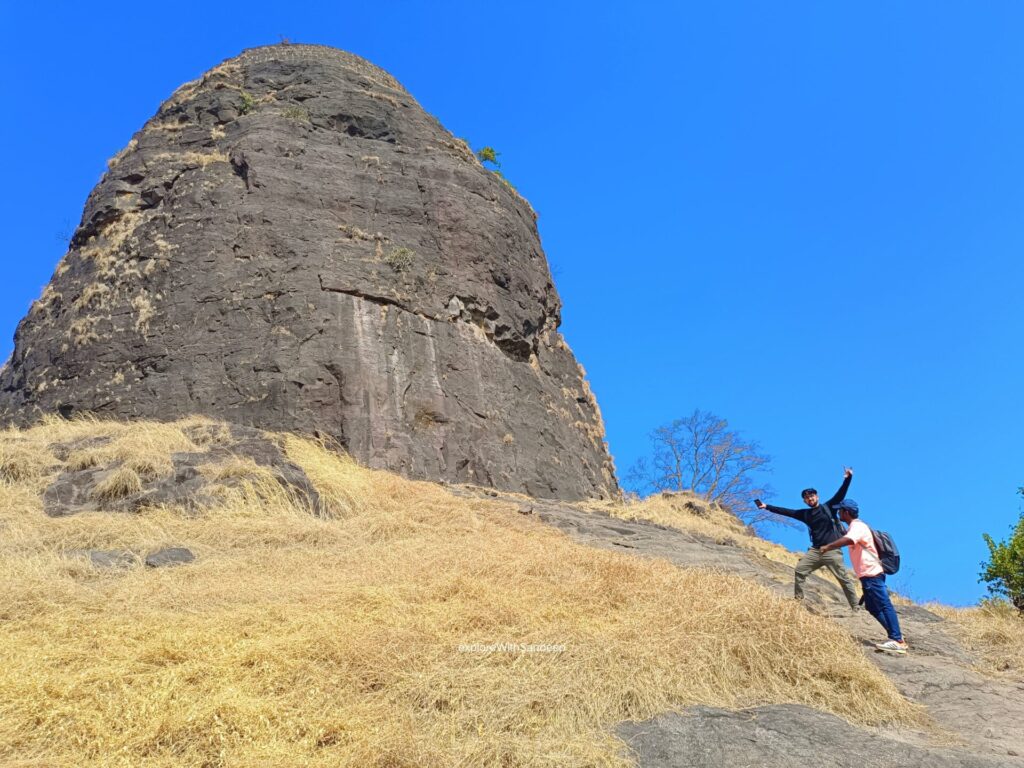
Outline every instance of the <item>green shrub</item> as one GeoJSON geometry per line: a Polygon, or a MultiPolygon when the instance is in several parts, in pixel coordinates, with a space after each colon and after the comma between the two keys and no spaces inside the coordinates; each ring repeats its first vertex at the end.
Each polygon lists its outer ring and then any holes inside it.
{"type": "Polygon", "coordinates": [[[256,106],[256,99],[248,92],[242,89],[241,94],[241,105],[239,110],[242,115],[249,113],[256,106]]]}
{"type": "Polygon", "coordinates": [[[497,157],[501,154],[492,147],[486,146],[476,152],[477,158],[483,163],[489,163],[500,169],[501,164],[497,157]]]}
{"type": "Polygon", "coordinates": [[[481,164],[488,164],[495,167],[492,168],[484,165],[486,169],[491,171],[507,188],[514,192],[518,193],[518,191],[500,171],[501,164],[498,158],[500,153],[490,146],[485,146],[475,153],[481,164]]]}
{"type": "MultiPolygon", "coordinates": [[[[989,561],[982,563],[983,570],[979,580],[987,583],[989,592],[994,596],[1008,599],[1020,612],[1024,613],[1024,512],[1022,512],[1008,539],[997,543],[988,533],[983,535],[989,550],[989,561]]],[[[1024,496],[1024,487],[1020,491],[1024,496]]]]}

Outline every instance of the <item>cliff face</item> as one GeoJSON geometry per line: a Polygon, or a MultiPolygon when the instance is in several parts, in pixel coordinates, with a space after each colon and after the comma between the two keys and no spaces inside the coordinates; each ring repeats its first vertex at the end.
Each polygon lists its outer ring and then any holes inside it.
{"type": "Polygon", "coordinates": [[[579,366],[558,332],[560,309],[530,206],[435,120],[388,74],[351,54],[318,46],[293,45],[251,49],[178,89],[117,157],[90,196],[67,255],[17,331],[14,356],[0,374],[0,422],[25,423],[46,412],[169,419],[196,412],[256,427],[333,436],[359,461],[417,478],[477,483],[539,496],[570,498],[609,496],[617,489],[598,408],[579,366]]]}

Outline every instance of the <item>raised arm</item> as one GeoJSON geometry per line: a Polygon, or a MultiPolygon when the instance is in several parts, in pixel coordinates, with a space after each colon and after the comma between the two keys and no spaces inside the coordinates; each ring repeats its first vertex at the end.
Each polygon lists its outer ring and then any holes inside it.
{"type": "Polygon", "coordinates": [[[839,502],[845,499],[845,497],[852,480],[853,472],[852,468],[844,467],[844,480],[838,491],[836,493],[827,503],[830,507],[839,502]]]}

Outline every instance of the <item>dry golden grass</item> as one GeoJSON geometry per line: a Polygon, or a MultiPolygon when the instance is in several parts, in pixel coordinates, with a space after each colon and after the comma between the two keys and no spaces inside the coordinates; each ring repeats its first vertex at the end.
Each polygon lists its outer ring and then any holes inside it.
{"type": "Polygon", "coordinates": [[[94,499],[99,503],[113,501],[127,497],[142,491],[143,483],[137,472],[130,468],[123,466],[114,470],[104,479],[98,482],[93,492],[94,499]]]}
{"type": "Polygon", "coordinates": [[[69,325],[67,335],[77,347],[85,346],[100,339],[99,335],[95,332],[96,318],[93,316],[86,316],[75,320],[69,325]]]}
{"type": "Polygon", "coordinates": [[[152,302],[149,295],[144,291],[132,299],[131,306],[136,311],[135,330],[144,335],[148,333],[150,320],[154,317],[155,313],[152,302]]]}
{"type": "Polygon", "coordinates": [[[56,463],[55,458],[45,446],[35,442],[30,442],[13,437],[0,442],[0,482],[13,483],[23,483],[32,481],[46,474],[56,463]]]}
{"type": "Polygon", "coordinates": [[[105,309],[106,299],[110,292],[110,287],[104,283],[96,282],[88,285],[83,289],[81,295],[73,302],[73,306],[76,310],[91,309],[105,309]]]}
{"type": "Polygon", "coordinates": [[[982,671],[1007,675],[1024,681],[1024,617],[1008,603],[990,603],[968,608],[955,608],[939,604],[928,604],[929,609],[952,622],[962,642],[978,656],[982,671]]]}
{"type": "Polygon", "coordinates": [[[187,166],[205,168],[212,163],[229,163],[230,159],[226,153],[217,151],[205,152],[185,151],[187,152],[164,152],[155,154],[147,158],[148,163],[171,161],[187,166]]]}
{"type": "Polygon", "coordinates": [[[754,534],[734,515],[716,504],[710,503],[695,494],[682,492],[665,494],[657,493],[641,500],[612,501],[589,504],[591,507],[625,520],[644,520],[709,537],[719,543],[743,547],[756,552],[771,560],[791,566],[798,564],[801,555],[754,534]]]}
{"type": "MultiPolygon", "coordinates": [[[[584,547],[499,502],[456,498],[438,486],[363,468],[316,443],[290,436],[279,438],[289,458],[304,469],[324,498],[317,516],[271,474],[240,461],[222,466],[227,483],[213,507],[187,515],[170,508],[130,515],[88,513],[53,519],[42,514],[40,494],[58,465],[63,445],[102,438],[157,453],[190,443],[217,445],[228,440],[218,426],[195,420],[168,425],[49,421],[33,430],[0,432],[1,455],[39,456],[35,471],[20,470],[0,482],[0,717],[0,762],[37,761],[39,765],[176,766],[626,766],[630,759],[609,730],[617,723],[696,703],[734,707],[776,702],[801,702],[861,723],[920,723],[921,717],[840,628],[739,577],[584,547]],[[169,545],[189,546],[199,557],[193,565],[171,569],[99,570],[67,551],[82,548],[147,551],[169,545]]],[[[99,465],[126,460],[112,450],[99,465]]]]}
{"type": "MultiPolygon", "coordinates": [[[[93,467],[116,466],[131,471],[144,478],[152,478],[170,473],[173,467],[170,456],[173,452],[193,451],[198,449],[196,443],[184,433],[183,427],[201,423],[198,419],[169,425],[156,423],[148,424],[143,428],[109,422],[74,422],[95,425],[95,430],[74,438],[63,438],[66,443],[84,443],[83,447],[74,450],[68,455],[67,464],[70,469],[82,469],[93,467]]],[[[60,428],[60,423],[52,425],[60,428]]]]}
{"type": "Polygon", "coordinates": [[[108,170],[113,170],[125,157],[137,147],[137,139],[132,138],[126,146],[107,161],[108,170]]]}

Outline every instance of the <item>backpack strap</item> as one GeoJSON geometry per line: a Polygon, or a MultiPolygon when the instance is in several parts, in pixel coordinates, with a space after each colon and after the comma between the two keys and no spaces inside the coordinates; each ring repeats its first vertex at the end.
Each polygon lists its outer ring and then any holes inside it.
{"type": "Polygon", "coordinates": [[[821,505],[825,510],[832,521],[836,536],[834,540],[841,538],[846,535],[846,531],[841,521],[839,520],[838,515],[828,504],[823,502],[821,505]]]}

